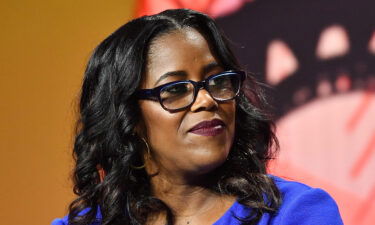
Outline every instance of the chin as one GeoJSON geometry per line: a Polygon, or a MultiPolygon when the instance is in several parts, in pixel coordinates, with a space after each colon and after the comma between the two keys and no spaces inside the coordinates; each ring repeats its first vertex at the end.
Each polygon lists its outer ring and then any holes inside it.
{"type": "Polygon", "coordinates": [[[219,155],[215,154],[216,155],[208,155],[204,157],[201,156],[192,163],[194,166],[193,170],[194,170],[196,174],[200,174],[201,175],[209,173],[213,171],[219,167],[224,164],[227,158],[228,154],[222,155],[224,154],[219,155]]]}

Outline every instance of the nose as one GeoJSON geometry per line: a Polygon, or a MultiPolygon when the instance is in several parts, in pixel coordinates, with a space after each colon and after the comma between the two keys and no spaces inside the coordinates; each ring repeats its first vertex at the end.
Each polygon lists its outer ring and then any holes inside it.
{"type": "Polygon", "coordinates": [[[193,103],[191,107],[191,111],[195,112],[203,110],[208,110],[206,111],[212,110],[218,107],[218,102],[212,98],[208,91],[202,88],[202,89],[199,90],[196,98],[194,103],[193,103]]]}

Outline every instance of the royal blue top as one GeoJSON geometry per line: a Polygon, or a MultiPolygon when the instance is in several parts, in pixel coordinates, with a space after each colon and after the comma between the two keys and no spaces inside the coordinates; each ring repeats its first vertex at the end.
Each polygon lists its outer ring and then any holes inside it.
{"type": "MultiPolygon", "coordinates": [[[[273,214],[264,213],[258,225],[297,225],[342,225],[343,223],[337,205],[334,200],[330,197],[328,193],[318,188],[312,188],[306,185],[297,182],[287,181],[278,177],[273,177],[274,180],[282,195],[282,204],[277,213],[273,214]]],[[[244,206],[237,202],[235,202],[225,213],[222,217],[217,220],[213,225],[240,225],[240,221],[236,217],[244,218],[244,217],[248,216],[251,209],[244,206]]],[[[68,225],[68,220],[67,216],[61,219],[55,219],[51,225],[68,225]]],[[[100,211],[98,210],[97,218],[100,222],[101,216],[100,211]]],[[[96,225],[95,223],[90,225],[96,225]]]]}

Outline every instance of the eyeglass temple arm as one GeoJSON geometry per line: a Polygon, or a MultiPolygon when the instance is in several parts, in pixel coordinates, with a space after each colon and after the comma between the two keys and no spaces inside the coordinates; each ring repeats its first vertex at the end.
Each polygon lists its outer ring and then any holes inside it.
{"type": "Polygon", "coordinates": [[[155,96],[154,91],[153,89],[140,89],[142,90],[137,90],[136,95],[138,99],[144,99],[157,100],[157,96],[155,96]]]}

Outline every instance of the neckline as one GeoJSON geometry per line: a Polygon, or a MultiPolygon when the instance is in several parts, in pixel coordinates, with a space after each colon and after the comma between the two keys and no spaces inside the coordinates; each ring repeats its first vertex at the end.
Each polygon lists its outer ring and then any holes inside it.
{"type": "MultiPolygon", "coordinates": [[[[242,205],[235,200],[231,206],[225,211],[223,215],[222,215],[211,225],[215,225],[226,224],[225,222],[229,220],[234,216],[232,215],[240,215],[240,213],[234,213],[236,212],[240,212],[237,209],[241,207],[242,205]]],[[[97,214],[96,215],[96,219],[102,220],[100,219],[102,219],[101,209],[100,211],[100,206],[98,206],[97,214]]],[[[86,211],[83,213],[87,213],[88,209],[87,211],[83,210],[84,211],[86,211]]]]}

